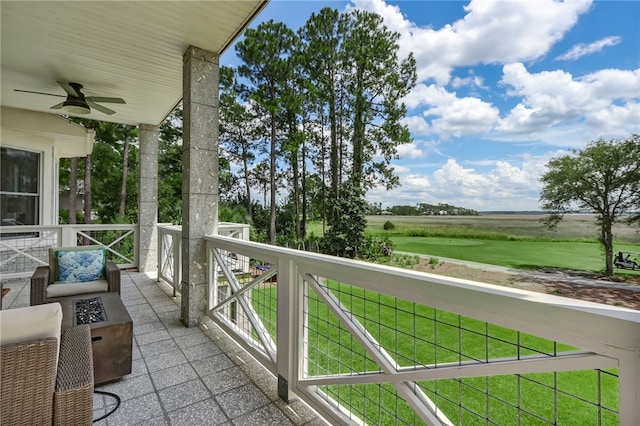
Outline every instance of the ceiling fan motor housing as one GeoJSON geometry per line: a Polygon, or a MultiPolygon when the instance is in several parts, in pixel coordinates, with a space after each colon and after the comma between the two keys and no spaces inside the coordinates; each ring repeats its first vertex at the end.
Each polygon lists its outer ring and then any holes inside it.
{"type": "Polygon", "coordinates": [[[81,90],[83,88],[82,84],[69,82],[68,84],[76,93],[77,97],[70,93],[67,94],[67,99],[63,103],[62,109],[68,112],[78,114],[90,114],[90,108],[85,99],[85,97],[81,90]]]}

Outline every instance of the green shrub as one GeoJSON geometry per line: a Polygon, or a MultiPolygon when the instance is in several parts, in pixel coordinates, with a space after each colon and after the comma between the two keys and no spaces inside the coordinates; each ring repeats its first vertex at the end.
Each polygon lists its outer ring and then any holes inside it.
{"type": "Polygon", "coordinates": [[[393,252],[393,243],[386,237],[366,236],[360,253],[360,257],[370,261],[375,262],[382,258],[387,258],[392,256],[393,252]]]}
{"type": "Polygon", "coordinates": [[[391,230],[395,229],[395,226],[391,221],[387,220],[383,225],[383,229],[389,231],[387,230],[391,230]]]}

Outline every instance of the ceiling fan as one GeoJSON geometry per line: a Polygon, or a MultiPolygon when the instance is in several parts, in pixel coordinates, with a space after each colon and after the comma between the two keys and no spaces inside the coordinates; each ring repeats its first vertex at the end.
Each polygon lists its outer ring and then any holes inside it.
{"type": "MultiPolygon", "coordinates": [[[[90,96],[86,97],[81,91],[83,87],[82,84],[71,82],[58,81],[58,84],[67,92],[66,100],[49,108],[52,109],[62,109],[67,112],[78,114],[89,114],[93,108],[107,115],[113,115],[116,111],[110,109],[97,103],[104,103],[127,104],[124,100],[120,98],[90,96]]],[[[18,92],[30,93],[61,97],[65,97],[64,95],[24,90],[18,89],[13,89],[18,92]]]]}

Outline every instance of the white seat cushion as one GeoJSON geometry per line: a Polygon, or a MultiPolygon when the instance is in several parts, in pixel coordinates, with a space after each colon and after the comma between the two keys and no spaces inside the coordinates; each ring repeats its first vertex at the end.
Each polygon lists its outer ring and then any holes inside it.
{"type": "Polygon", "coordinates": [[[20,308],[0,310],[0,345],[6,345],[51,337],[56,337],[58,344],[58,351],[60,343],[62,318],[63,317],[62,308],[60,303],[51,303],[20,308]]]}
{"type": "Polygon", "coordinates": [[[48,285],[46,289],[46,298],[56,298],[88,293],[104,292],[108,292],[108,282],[105,280],[98,280],[96,281],[91,281],[79,283],[56,283],[48,285]]]}

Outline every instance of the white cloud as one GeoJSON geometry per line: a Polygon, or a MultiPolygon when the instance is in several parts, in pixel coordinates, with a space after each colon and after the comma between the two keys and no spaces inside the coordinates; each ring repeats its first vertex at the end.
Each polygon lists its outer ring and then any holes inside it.
{"type": "Polygon", "coordinates": [[[454,159],[449,159],[430,175],[396,169],[400,178],[401,186],[391,191],[386,191],[381,188],[371,190],[367,195],[368,200],[382,203],[386,207],[397,205],[414,205],[421,202],[434,204],[445,203],[477,210],[539,210],[539,194],[542,187],[539,179],[546,170],[546,165],[553,156],[566,155],[568,151],[553,151],[540,156],[524,154],[518,158],[495,160],[479,160],[473,164],[489,169],[484,171],[461,165],[454,159]]]}
{"type": "Polygon", "coordinates": [[[622,38],[617,36],[610,36],[588,44],[582,43],[575,45],[569,50],[555,58],[558,60],[569,61],[576,60],[584,56],[587,56],[602,51],[605,47],[618,45],[622,40],[622,38]]]}
{"type": "Polygon", "coordinates": [[[508,87],[507,95],[523,98],[497,126],[497,130],[510,134],[521,134],[542,133],[557,125],[572,123],[591,136],[586,140],[593,139],[594,132],[599,137],[617,137],[640,132],[640,121],[637,114],[640,89],[640,68],[634,71],[618,70],[603,70],[577,78],[563,70],[545,71],[535,74],[530,74],[522,63],[504,65],[502,83],[508,87]]]}
{"type": "Polygon", "coordinates": [[[394,171],[395,173],[400,174],[406,174],[410,172],[410,168],[409,167],[395,164],[393,165],[394,171]]]}
{"type": "Polygon", "coordinates": [[[576,23],[579,15],[588,11],[591,5],[591,0],[581,0],[560,2],[551,0],[521,1],[481,0],[472,0],[463,8],[467,13],[464,18],[438,29],[420,27],[409,21],[401,12],[399,7],[386,4],[383,0],[352,0],[355,7],[380,14],[389,28],[401,34],[400,46],[403,57],[413,52],[417,62],[418,80],[422,81],[433,79],[441,86],[449,81],[452,69],[459,66],[536,60],[544,56],[576,23]]]}
{"type": "Polygon", "coordinates": [[[475,87],[487,90],[487,88],[484,84],[483,78],[479,76],[474,75],[470,75],[469,77],[462,78],[458,77],[454,77],[451,82],[451,86],[455,88],[468,87],[475,87]]]}
{"type": "Polygon", "coordinates": [[[409,94],[402,99],[405,104],[409,110],[411,110],[424,105],[428,103],[434,96],[434,85],[427,86],[426,84],[420,83],[413,88],[409,94]]]}
{"type": "Polygon", "coordinates": [[[421,91],[424,96],[422,101],[429,106],[423,113],[425,117],[434,117],[431,124],[434,131],[444,136],[450,135],[457,136],[474,134],[491,130],[499,117],[498,109],[478,98],[470,97],[458,98],[455,93],[449,92],[443,88],[432,85],[421,91]]]}
{"type": "Polygon", "coordinates": [[[437,133],[443,135],[443,137],[468,135],[491,130],[499,118],[499,110],[494,106],[475,97],[458,98],[455,92],[449,92],[444,88],[433,85],[418,84],[415,88],[403,101],[412,108],[420,106],[427,106],[422,115],[431,119],[431,127],[425,120],[415,116],[407,117],[404,121],[412,132],[419,135],[430,133],[437,133]]]}
{"type": "Polygon", "coordinates": [[[423,117],[417,116],[410,116],[402,119],[402,123],[407,126],[412,135],[425,135],[430,132],[429,125],[423,117]]]}
{"type": "Polygon", "coordinates": [[[374,188],[369,191],[366,196],[368,202],[382,203],[384,207],[390,207],[396,205],[415,205],[416,203],[431,199],[431,190],[432,186],[429,178],[423,175],[409,174],[407,170],[403,170],[404,176],[401,176],[402,186],[398,188],[394,188],[392,191],[388,191],[381,187],[374,188]]]}
{"type": "Polygon", "coordinates": [[[422,150],[418,148],[415,142],[408,144],[403,144],[398,146],[398,152],[399,158],[403,159],[410,158],[418,158],[423,156],[426,154],[422,150]]]}

